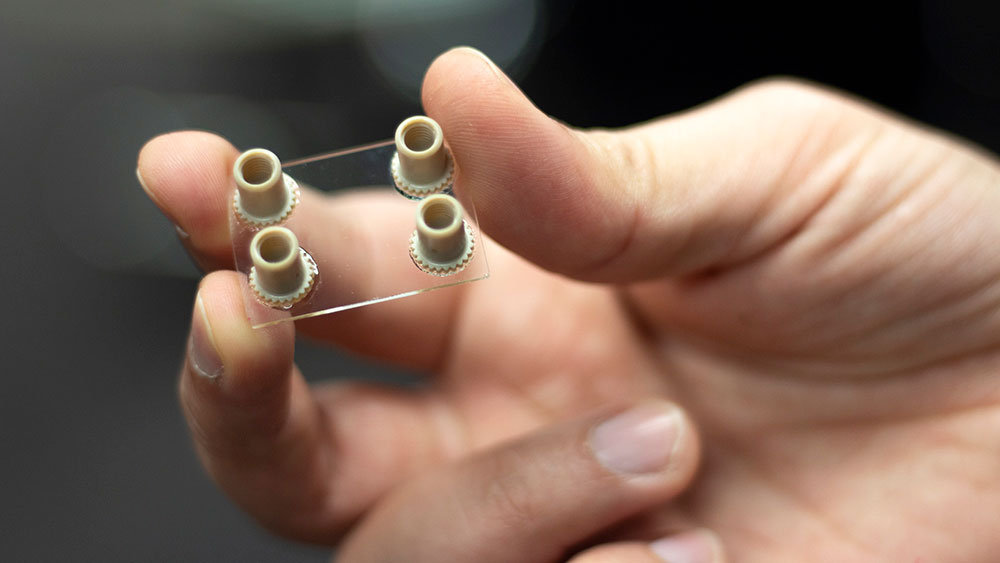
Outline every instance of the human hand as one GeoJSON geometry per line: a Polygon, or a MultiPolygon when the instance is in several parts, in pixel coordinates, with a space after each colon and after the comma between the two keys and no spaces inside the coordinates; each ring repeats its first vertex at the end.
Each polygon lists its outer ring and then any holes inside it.
{"type": "MultiPolygon", "coordinates": [[[[647,542],[679,532],[679,541],[652,545],[722,559],[712,529],[735,560],[987,560],[1000,545],[1000,393],[995,382],[1000,360],[1000,169],[991,157],[838,95],[791,83],[761,83],[682,115],[621,131],[573,131],[545,117],[490,63],[470,49],[439,57],[424,80],[424,108],[442,125],[485,232],[510,251],[490,245],[491,280],[296,323],[297,330],[355,351],[429,373],[429,387],[410,393],[352,382],[309,389],[292,363],[293,326],[249,329],[232,265],[225,212],[235,148],[207,133],[179,133],[153,139],[140,154],[139,173],[149,194],[182,230],[192,254],[212,272],[201,285],[180,396],[202,460],[221,487],[268,528],[288,536],[332,545],[342,540],[343,561],[557,561],[585,549],[576,561],[656,560],[647,542]],[[599,422],[630,405],[650,419],[629,442],[621,424],[602,431],[599,422]],[[702,468],[689,487],[701,449],[702,468]]],[[[410,220],[408,208],[372,196],[349,196],[324,203],[314,228],[341,221],[377,237],[378,229],[356,219],[361,211],[373,221],[410,220]]]]}

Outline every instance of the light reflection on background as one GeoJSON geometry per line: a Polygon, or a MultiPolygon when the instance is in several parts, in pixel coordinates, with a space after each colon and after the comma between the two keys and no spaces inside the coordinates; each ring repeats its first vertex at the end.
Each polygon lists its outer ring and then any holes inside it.
{"type": "MultiPolygon", "coordinates": [[[[451,1],[439,0],[439,4],[464,4],[460,10],[449,11],[439,8],[440,18],[413,25],[400,16],[391,22],[367,27],[361,34],[364,44],[373,64],[387,81],[403,95],[411,99],[417,98],[424,71],[436,55],[455,45],[473,45],[485,52],[501,67],[508,69],[529,64],[537,44],[536,26],[540,24],[539,6],[533,0],[508,0],[496,3],[451,1]]],[[[375,22],[405,3],[401,0],[377,0],[364,4],[359,11],[363,21],[375,22]]]]}

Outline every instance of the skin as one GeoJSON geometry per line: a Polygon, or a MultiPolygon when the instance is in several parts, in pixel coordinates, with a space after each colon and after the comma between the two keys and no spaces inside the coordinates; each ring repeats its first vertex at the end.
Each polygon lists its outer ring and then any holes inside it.
{"type": "MultiPolygon", "coordinates": [[[[1000,547],[1000,232],[1000,167],[993,155],[849,98],[809,85],[779,81],[760,82],[692,111],[619,131],[578,131],[541,114],[494,65],[470,48],[442,54],[424,78],[423,106],[442,126],[489,243],[490,280],[256,332],[247,326],[226,227],[230,169],[239,151],[206,133],[174,133],[151,140],[138,157],[143,188],[178,226],[191,253],[209,270],[195,306],[195,323],[205,322],[224,368],[218,377],[205,378],[190,357],[181,374],[180,396],[199,454],[210,474],[235,501],[274,533],[338,547],[340,560],[659,561],[647,542],[677,534],[702,547],[700,560],[732,561],[987,561],[1000,547]],[[640,477],[607,471],[592,455],[593,427],[632,405],[683,410],[680,437],[665,471],[640,477]],[[428,388],[410,392],[351,382],[309,388],[292,363],[294,331],[429,375],[428,388]]],[[[378,222],[407,216],[393,200],[356,195],[317,204],[315,230],[332,218],[371,217],[366,236],[378,239],[378,222]]]]}

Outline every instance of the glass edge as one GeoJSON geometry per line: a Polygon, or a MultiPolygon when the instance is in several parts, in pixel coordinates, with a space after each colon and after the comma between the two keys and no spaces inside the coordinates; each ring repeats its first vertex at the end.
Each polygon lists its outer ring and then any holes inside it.
{"type": "Polygon", "coordinates": [[[356,308],[413,296],[441,289],[448,288],[483,280],[488,279],[490,274],[487,265],[486,272],[476,277],[426,288],[417,289],[385,297],[381,297],[359,302],[334,307],[269,321],[253,325],[253,320],[248,316],[252,328],[257,329],[275,325],[285,322],[305,319],[344,311],[356,308]]]}
{"type": "Polygon", "coordinates": [[[349,154],[383,147],[387,145],[394,144],[394,139],[379,141],[344,149],[297,159],[282,163],[282,168],[285,169],[299,165],[349,154]]]}

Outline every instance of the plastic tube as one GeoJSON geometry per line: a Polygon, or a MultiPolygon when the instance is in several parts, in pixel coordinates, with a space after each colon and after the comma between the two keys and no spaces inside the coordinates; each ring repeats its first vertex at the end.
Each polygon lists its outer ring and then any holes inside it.
{"type": "Polygon", "coordinates": [[[265,149],[256,148],[243,152],[234,163],[233,175],[237,188],[236,209],[244,219],[250,222],[263,225],[276,223],[287,217],[297,201],[297,187],[292,179],[283,173],[280,161],[274,153],[265,149]]]}
{"type": "Polygon", "coordinates": [[[456,272],[463,268],[471,257],[473,249],[473,239],[464,219],[464,214],[461,204],[452,195],[436,194],[424,198],[417,207],[415,232],[411,241],[411,255],[419,267],[428,272],[442,275],[456,272]]]}
{"type": "Polygon", "coordinates": [[[251,284],[257,296],[272,306],[285,306],[293,304],[304,297],[312,287],[316,273],[316,266],[312,261],[300,248],[297,238],[293,232],[287,228],[273,226],[262,229],[251,240],[250,254],[253,265],[250,277],[251,284]]]}
{"type": "Polygon", "coordinates": [[[442,190],[450,184],[453,174],[453,166],[450,155],[443,142],[444,138],[443,131],[437,122],[427,116],[414,116],[405,120],[397,127],[395,135],[396,154],[393,160],[392,169],[395,182],[398,188],[406,194],[417,197],[422,197],[442,190]]]}

